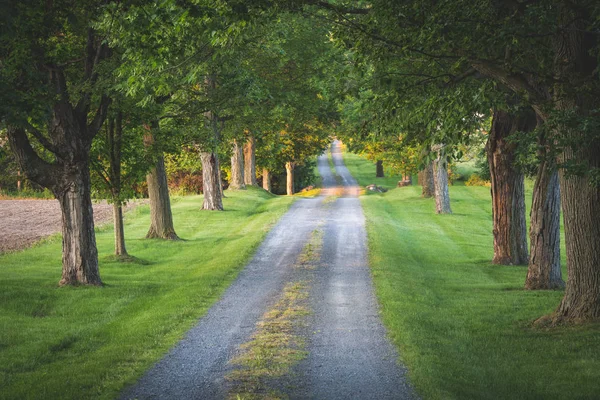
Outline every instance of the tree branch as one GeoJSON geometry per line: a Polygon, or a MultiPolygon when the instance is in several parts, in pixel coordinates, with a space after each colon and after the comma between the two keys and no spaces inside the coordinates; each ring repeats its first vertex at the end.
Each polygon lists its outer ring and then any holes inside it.
{"type": "Polygon", "coordinates": [[[56,146],[49,141],[39,130],[29,123],[27,121],[26,125],[27,129],[38,141],[41,145],[49,151],[56,155],[60,157],[62,154],[59,147],[56,146]]]}
{"type": "Polygon", "coordinates": [[[89,137],[87,138],[90,142],[94,138],[101,128],[106,118],[109,106],[111,102],[111,98],[103,94],[100,104],[99,108],[97,110],[93,120],[88,126],[87,132],[89,137]]]}
{"type": "Polygon", "coordinates": [[[54,190],[57,183],[54,173],[51,173],[58,167],[43,160],[33,149],[25,131],[23,128],[12,126],[7,126],[7,132],[10,145],[15,155],[20,168],[23,170],[28,178],[44,187],[54,190]]]}

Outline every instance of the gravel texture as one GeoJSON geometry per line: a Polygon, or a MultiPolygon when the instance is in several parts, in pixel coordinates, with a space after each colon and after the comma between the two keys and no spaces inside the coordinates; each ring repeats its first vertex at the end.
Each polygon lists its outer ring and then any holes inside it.
{"type": "MultiPolygon", "coordinates": [[[[239,352],[239,346],[250,339],[260,318],[278,298],[285,284],[299,276],[294,264],[315,229],[323,229],[323,246],[318,267],[312,273],[310,299],[311,312],[307,326],[302,329],[306,337],[308,356],[295,367],[293,375],[279,379],[277,390],[283,390],[291,399],[408,399],[416,397],[408,384],[404,368],[398,364],[398,354],[388,340],[380,319],[367,262],[365,223],[359,199],[354,196],[358,193],[357,184],[343,164],[338,143],[333,144],[333,155],[337,173],[344,183],[344,190],[334,192],[345,196],[324,202],[324,197],[297,200],[267,236],[254,257],[222,297],[173,349],[137,382],[122,393],[121,399],[226,399],[230,384],[225,378],[232,368],[227,362],[239,352]]],[[[325,187],[330,189],[336,185],[326,156],[320,156],[317,164],[325,187]]]]}

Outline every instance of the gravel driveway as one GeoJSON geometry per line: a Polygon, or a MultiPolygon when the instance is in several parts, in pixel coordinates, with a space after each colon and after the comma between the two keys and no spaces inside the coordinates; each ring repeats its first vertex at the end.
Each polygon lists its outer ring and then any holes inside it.
{"type": "MultiPolygon", "coordinates": [[[[324,193],[345,193],[345,197],[323,197],[297,200],[268,235],[253,258],[223,296],[171,351],[157,363],[134,385],[123,392],[121,399],[223,399],[228,397],[231,384],[227,378],[233,368],[230,361],[252,337],[262,316],[280,296],[285,285],[296,280],[301,272],[294,265],[315,229],[322,230],[322,250],[315,269],[306,273],[312,276],[308,290],[310,309],[303,332],[307,355],[290,373],[278,379],[277,390],[289,399],[411,399],[416,397],[406,378],[406,371],[398,362],[398,354],[389,341],[380,319],[377,302],[374,295],[367,259],[365,223],[355,181],[343,163],[337,142],[332,151],[337,173],[344,185],[344,190],[324,191],[324,193]]],[[[336,184],[326,156],[320,156],[318,164],[324,185],[330,188],[336,184]]]]}

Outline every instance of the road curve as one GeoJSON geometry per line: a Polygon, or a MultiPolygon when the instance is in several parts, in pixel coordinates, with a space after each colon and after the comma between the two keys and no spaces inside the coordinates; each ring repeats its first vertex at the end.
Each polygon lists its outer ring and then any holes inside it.
{"type": "Polygon", "coordinates": [[[227,399],[228,384],[225,378],[232,368],[229,362],[236,354],[240,345],[250,340],[260,318],[277,299],[286,284],[298,276],[293,265],[316,228],[323,230],[323,246],[318,267],[313,272],[309,301],[311,312],[305,330],[308,356],[295,367],[283,392],[292,399],[408,399],[416,397],[407,381],[405,368],[398,364],[398,355],[388,340],[380,319],[367,261],[365,223],[359,199],[348,194],[358,194],[357,183],[344,165],[338,141],[333,143],[332,152],[337,178],[333,175],[326,154],[318,158],[318,166],[325,188],[334,188],[338,182],[343,183],[345,196],[324,203],[324,197],[297,200],[267,236],[250,262],[222,297],[184,338],[134,385],[122,392],[121,399],[227,399]]]}

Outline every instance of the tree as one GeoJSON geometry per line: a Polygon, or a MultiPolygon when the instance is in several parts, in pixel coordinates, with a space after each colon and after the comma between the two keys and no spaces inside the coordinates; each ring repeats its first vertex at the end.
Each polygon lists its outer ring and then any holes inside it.
{"type": "Polygon", "coordinates": [[[80,284],[101,285],[99,272],[90,189],[89,155],[92,142],[104,123],[110,100],[102,91],[102,63],[112,54],[103,38],[92,27],[93,18],[103,10],[96,2],[53,2],[12,3],[4,11],[13,17],[8,19],[0,37],[3,67],[1,71],[2,91],[0,117],[7,128],[9,141],[20,167],[31,180],[51,190],[60,203],[62,213],[63,259],[61,285],[80,284]],[[44,148],[44,154],[34,150],[33,142],[44,148]]]}
{"type": "Polygon", "coordinates": [[[113,209],[115,240],[115,256],[128,256],[125,241],[123,221],[123,206],[127,200],[135,196],[134,187],[142,180],[147,169],[147,165],[143,148],[139,122],[131,118],[131,115],[125,115],[120,106],[116,104],[108,116],[108,122],[105,126],[103,134],[99,134],[93,144],[91,161],[92,171],[92,185],[96,197],[105,198],[113,205],[113,209]]]}
{"type": "Polygon", "coordinates": [[[467,79],[478,74],[486,76],[523,97],[545,124],[550,124],[552,133],[547,142],[559,145],[558,165],[562,207],[564,216],[569,278],[563,300],[552,317],[553,322],[591,320],[600,318],[600,285],[594,282],[600,281],[600,242],[596,239],[600,233],[600,187],[597,183],[600,167],[600,140],[595,132],[597,128],[600,80],[597,73],[598,25],[597,15],[600,5],[587,1],[525,2],[484,2],[475,4],[461,1],[428,3],[414,1],[400,2],[377,0],[359,11],[325,3],[338,23],[354,36],[355,50],[380,57],[388,53],[413,64],[413,76],[420,75],[422,80],[444,83],[467,79]],[[465,10],[469,10],[469,17],[465,19],[465,10]]]}
{"type": "Polygon", "coordinates": [[[238,145],[237,141],[234,139],[232,148],[231,165],[231,181],[229,187],[231,189],[245,189],[244,168],[244,155],[242,146],[238,145]]]}
{"type": "Polygon", "coordinates": [[[528,263],[529,257],[527,246],[527,234],[526,227],[524,173],[519,170],[515,162],[515,143],[508,140],[511,135],[521,131],[532,131],[535,127],[535,116],[530,114],[518,115],[495,109],[486,147],[486,151],[489,165],[491,180],[492,207],[494,245],[494,256],[492,262],[496,264],[519,265],[528,263]]]}
{"type": "Polygon", "coordinates": [[[246,185],[253,186],[257,186],[256,173],[255,148],[255,139],[253,135],[249,135],[243,149],[244,161],[244,181],[246,185]]]}
{"type": "Polygon", "coordinates": [[[448,183],[448,164],[446,152],[443,145],[435,145],[431,150],[438,155],[433,162],[434,188],[434,193],[436,209],[436,214],[451,214],[452,212],[450,202],[448,183]]]}
{"type": "Polygon", "coordinates": [[[160,132],[158,120],[154,120],[150,125],[145,125],[146,131],[144,137],[144,142],[146,147],[152,155],[154,165],[150,169],[146,177],[148,192],[150,203],[150,227],[145,238],[153,239],[180,240],[175,231],[172,214],[163,152],[156,146],[155,137],[160,132]]]}

